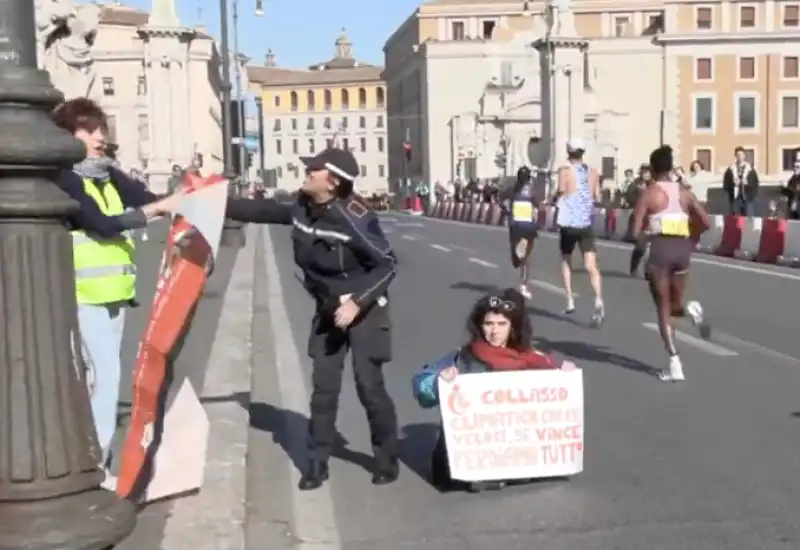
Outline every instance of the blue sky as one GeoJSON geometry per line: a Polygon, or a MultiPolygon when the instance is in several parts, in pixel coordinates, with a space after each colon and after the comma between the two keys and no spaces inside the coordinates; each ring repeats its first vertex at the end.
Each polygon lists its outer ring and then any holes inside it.
{"type": "MultiPolygon", "coordinates": [[[[329,59],[333,53],[333,42],[344,27],[353,45],[355,58],[368,63],[383,65],[382,47],[385,41],[419,4],[419,0],[264,0],[265,15],[259,18],[254,15],[255,0],[238,0],[240,8],[239,35],[240,50],[252,58],[251,64],[262,63],[268,48],[276,53],[279,66],[302,67],[329,59]]],[[[175,0],[183,23],[194,25],[201,19],[212,35],[219,38],[219,0],[175,0]]],[[[152,0],[123,0],[124,4],[150,11],[152,0]]],[[[233,0],[228,0],[230,12],[233,0]]]]}

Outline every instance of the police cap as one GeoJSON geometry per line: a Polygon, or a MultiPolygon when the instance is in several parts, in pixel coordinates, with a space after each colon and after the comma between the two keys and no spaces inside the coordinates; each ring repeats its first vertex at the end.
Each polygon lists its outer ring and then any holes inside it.
{"type": "Polygon", "coordinates": [[[359,170],[358,163],[353,154],[349,151],[333,148],[327,148],[315,156],[311,157],[301,157],[301,160],[309,171],[327,170],[346,181],[353,182],[358,175],[359,170]]]}

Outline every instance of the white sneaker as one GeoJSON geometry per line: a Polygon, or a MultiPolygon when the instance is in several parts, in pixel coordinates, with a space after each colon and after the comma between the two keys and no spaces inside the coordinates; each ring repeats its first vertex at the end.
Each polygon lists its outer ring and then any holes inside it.
{"type": "Polygon", "coordinates": [[[532,298],[532,294],[528,286],[523,284],[519,286],[519,291],[526,299],[531,300],[532,298]]]}
{"type": "Polygon", "coordinates": [[[592,323],[594,327],[599,328],[601,327],[604,321],[605,317],[604,304],[601,302],[596,303],[592,319],[592,323]]]}
{"type": "Polygon", "coordinates": [[[658,378],[663,381],[674,382],[684,381],[685,379],[682,363],[678,355],[670,357],[669,368],[659,373],[658,378]]]}
{"type": "Polygon", "coordinates": [[[701,337],[707,340],[711,335],[711,328],[709,323],[705,320],[702,306],[699,302],[694,300],[689,302],[685,306],[685,310],[694,325],[698,330],[701,337]]]}
{"type": "Polygon", "coordinates": [[[118,480],[116,476],[111,475],[109,471],[105,469],[105,478],[101,486],[102,488],[115,493],[117,486],[117,482],[118,480]]]}

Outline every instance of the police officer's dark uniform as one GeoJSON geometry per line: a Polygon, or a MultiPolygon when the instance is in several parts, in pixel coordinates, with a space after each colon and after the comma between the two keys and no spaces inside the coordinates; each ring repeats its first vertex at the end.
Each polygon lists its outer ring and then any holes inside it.
{"type": "Polygon", "coordinates": [[[385,387],[382,365],[391,359],[391,326],[388,309],[387,290],[396,273],[396,259],[380,227],[377,217],[352,194],[352,185],[358,172],[358,163],[349,151],[327,149],[315,157],[303,159],[308,171],[327,170],[339,181],[340,196],[320,205],[301,195],[295,203],[281,204],[273,200],[229,199],[227,217],[244,222],[294,225],[292,236],[295,262],[304,274],[305,286],[316,302],[307,352],[313,361],[311,412],[309,431],[311,460],[298,485],[301,490],[317,489],[328,479],[328,460],[337,441],[336,420],[345,355],[351,350],[357,393],[366,410],[371,432],[375,462],[372,483],[381,485],[394,482],[399,476],[397,422],[394,404],[385,387]],[[334,313],[347,294],[359,305],[360,312],[348,328],[340,329],[334,325],[334,313]]]}

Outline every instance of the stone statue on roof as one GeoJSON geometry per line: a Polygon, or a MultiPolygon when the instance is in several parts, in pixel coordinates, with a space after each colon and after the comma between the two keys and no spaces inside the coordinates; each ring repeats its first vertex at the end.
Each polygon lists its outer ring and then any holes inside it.
{"type": "Polygon", "coordinates": [[[40,67],[49,73],[54,86],[61,90],[67,98],[88,97],[91,93],[95,80],[94,59],[91,51],[98,29],[100,17],[100,6],[92,3],[75,5],[71,0],[36,0],[35,5],[36,12],[38,59],[40,67]]]}

